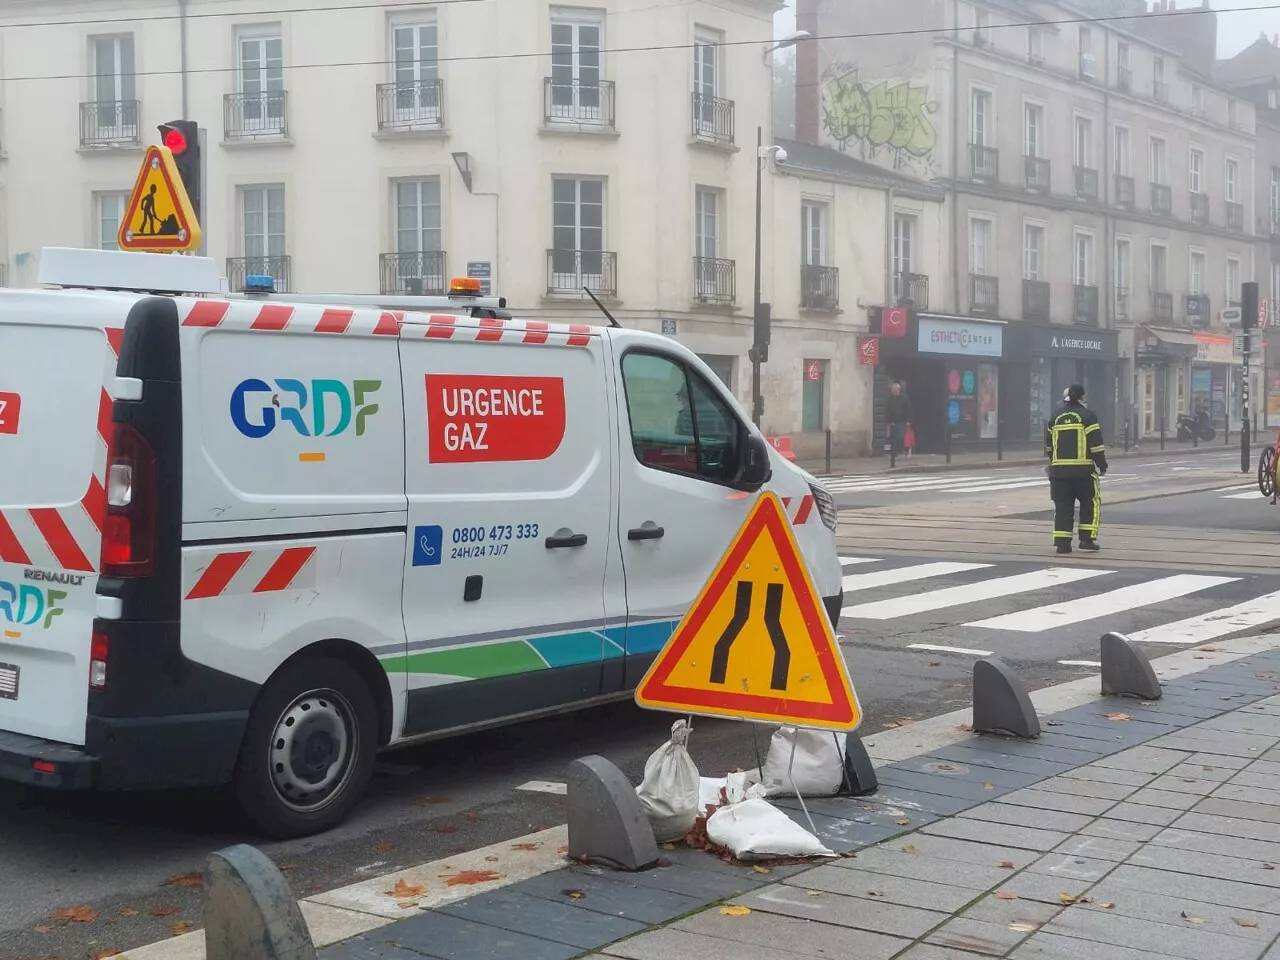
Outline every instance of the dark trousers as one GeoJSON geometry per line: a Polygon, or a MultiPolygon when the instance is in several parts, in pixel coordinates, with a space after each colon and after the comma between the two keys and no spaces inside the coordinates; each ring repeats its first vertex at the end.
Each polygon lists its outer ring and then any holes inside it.
{"type": "Polygon", "coordinates": [[[1096,538],[1098,534],[1101,506],[1098,474],[1091,475],[1050,479],[1050,493],[1055,506],[1054,535],[1055,542],[1070,542],[1073,536],[1076,503],[1079,502],[1079,532],[1082,541],[1096,538]]]}

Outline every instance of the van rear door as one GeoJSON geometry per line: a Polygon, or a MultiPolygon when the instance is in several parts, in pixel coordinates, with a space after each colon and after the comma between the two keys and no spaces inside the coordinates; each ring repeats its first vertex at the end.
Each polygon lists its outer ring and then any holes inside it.
{"type": "Polygon", "coordinates": [[[106,386],[113,382],[116,360],[111,338],[117,337],[127,305],[120,297],[35,291],[0,295],[0,730],[79,745],[85,742],[91,639],[100,548],[99,527],[105,507],[104,476],[112,406],[106,386]]]}

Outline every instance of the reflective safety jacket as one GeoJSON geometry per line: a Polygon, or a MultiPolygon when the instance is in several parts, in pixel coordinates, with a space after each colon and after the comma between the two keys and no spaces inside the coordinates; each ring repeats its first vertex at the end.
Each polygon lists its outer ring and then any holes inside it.
{"type": "Polygon", "coordinates": [[[1108,469],[1101,427],[1095,414],[1081,404],[1069,402],[1060,407],[1048,424],[1045,434],[1045,452],[1050,458],[1049,476],[1064,478],[1090,476],[1095,470],[1101,474],[1108,469]]]}

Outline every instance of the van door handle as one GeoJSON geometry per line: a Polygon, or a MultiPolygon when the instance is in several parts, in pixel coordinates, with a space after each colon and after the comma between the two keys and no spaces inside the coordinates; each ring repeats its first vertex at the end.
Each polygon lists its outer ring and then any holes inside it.
{"type": "Polygon", "coordinates": [[[572,534],[564,537],[548,537],[545,543],[546,549],[572,548],[584,546],[588,543],[588,538],[586,534],[572,534]]]}
{"type": "Polygon", "coordinates": [[[660,539],[665,535],[665,531],[663,527],[652,525],[632,529],[628,531],[628,540],[632,541],[653,540],[660,539]]]}

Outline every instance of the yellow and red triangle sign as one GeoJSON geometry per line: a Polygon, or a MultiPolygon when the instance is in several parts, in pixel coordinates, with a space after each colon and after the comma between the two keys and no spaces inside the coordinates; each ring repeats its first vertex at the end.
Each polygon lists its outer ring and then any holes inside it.
{"type": "Polygon", "coordinates": [[[202,239],[201,229],[171,152],[167,147],[151,145],[147,149],[131,196],[118,230],[117,241],[122,251],[177,252],[199,249],[202,239]]]}
{"type": "Polygon", "coordinates": [[[706,585],[637,688],[635,702],[645,708],[715,717],[774,722],[802,727],[851,731],[859,725],[862,713],[841,653],[781,502],[773,492],[765,492],[757,501],[706,585]]]}

